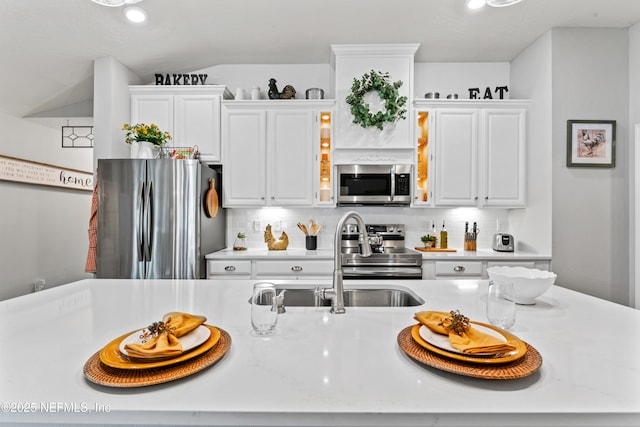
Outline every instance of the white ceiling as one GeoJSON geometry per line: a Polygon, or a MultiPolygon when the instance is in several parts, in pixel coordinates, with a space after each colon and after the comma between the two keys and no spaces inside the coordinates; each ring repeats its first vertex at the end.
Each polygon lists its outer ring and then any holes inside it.
{"type": "Polygon", "coordinates": [[[144,0],[137,4],[147,10],[150,19],[143,26],[125,23],[121,8],[100,6],[89,0],[0,0],[0,112],[22,117],[93,98],[93,59],[111,55],[149,82],[154,73],[187,72],[219,64],[305,64],[330,62],[330,44],[355,43],[420,43],[415,62],[508,61],[552,27],[607,27],[624,28],[640,21],[640,0],[527,0],[508,8],[487,8],[471,13],[465,9],[463,0],[144,0]]]}

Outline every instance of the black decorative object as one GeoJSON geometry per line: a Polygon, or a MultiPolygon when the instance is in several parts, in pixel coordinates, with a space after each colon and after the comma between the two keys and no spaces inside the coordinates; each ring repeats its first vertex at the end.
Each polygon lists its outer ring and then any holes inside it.
{"type": "Polygon", "coordinates": [[[62,126],[62,148],[93,148],[94,144],[94,139],[93,126],[62,126]]]}
{"type": "MultiPolygon", "coordinates": [[[[508,86],[497,86],[495,89],[495,94],[497,94],[499,99],[504,99],[504,94],[509,91],[508,86]]],[[[478,88],[469,88],[469,99],[479,99],[480,89],[478,88]]],[[[484,93],[483,99],[493,99],[492,92],[490,87],[486,87],[484,93]]]]}
{"type": "Polygon", "coordinates": [[[155,74],[155,85],[182,85],[186,86],[205,85],[208,75],[206,74],[165,74],[155,74]]]}
{"type": "Polygon", "coordinates": [[[290,85],[286,85],[280,93],[278,89],[276,83],[277,82],[273,77],[269,81],[269,86],[268,95],[269,99],[295,99],[296,91],[294,87],[290,85]]]}

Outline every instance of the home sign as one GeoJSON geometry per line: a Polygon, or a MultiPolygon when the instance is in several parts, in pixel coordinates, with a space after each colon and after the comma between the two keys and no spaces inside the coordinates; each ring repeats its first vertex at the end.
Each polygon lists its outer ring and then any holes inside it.
{"type": "Polygon", "coordinates": [[[192,86],[199,85],[205,85],[206,80],[208,76],[207,74],[155,74],[155,85],[188,85],[192,86]]]}

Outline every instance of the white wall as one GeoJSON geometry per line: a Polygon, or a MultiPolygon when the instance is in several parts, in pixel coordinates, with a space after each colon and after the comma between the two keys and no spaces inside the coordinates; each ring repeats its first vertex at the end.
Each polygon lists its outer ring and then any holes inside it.
{"type": "MultiPolygon", "coordinates": [[[[47,288],[88,277],[84,270],[88,245],[87,232],[91,199],[91,192],[4,181],[0,181],[0,197],[2,207],[0,217],[0,300],[26,294],[33,291],[33,282],[37,279],[46,279],[47,288]]],[[[3,137],[0,141],[0,154],[7,156],[85,171],[91,171],[92,148],[61,148],[61,125],[91,125],[91,118],[37,119],[26,119],[0,114],[0,126],[3,130],[3,137]]]]}
{"type": "Polygon", "coordinates": [[[126,158],[130,156],[130,146],[125,143],[125,134],[122,130],[123,124],[130,122],[130,98],[128,86],[141,83],[140,78],[113,57],[103,57],[94,60],[94,116],[95,126],[94,133],[95,137],[94,162],[94,171],[97,166],[97,159],[104,158],[126,158]]]}
{"type": "MultiPolygon", "coordinates": [[[[506,62],[476,63],[416,63],[414,75],[414,90],[415,98],[424,98],[427,92],[438,92],[441,99],[445,99],[448,94],[458,94],[460,99],[469,99],[469,88],[480,88],[479,98],[483,98],[486,88],[490,87],[495,100],[500,98],[495,93],[496,86],[507,86],[511,92],[510,75],[510,64],[506,62]]],[[[510,92],[506,92],[503,99],[516,98],[510,92]]]]}
{"type": "Polygon", "coordinates": [[[527,209],[510,210],[510,220],[511,228],[520,249],[530,250],[534,248],[539,252],[552,254],[552,204],[551,195],[552,189],[551,152],[552,119],[551,108],[552,103],[551,74],[551,35],[549,31],[533,43],[511,62],[511,74],[512,98],[531,99],[527,120],[527,149],[526,154],[527,182],[526,195],[527,209]]]}
{"type": "Polygon", "coordinates": [[[629,208],[629,231],[630,241],[629,250],[630,290],[629,297],[630,304],[640,309],[640,226],[638,219],[640,212],[640,171],[636,166],[640,161],[640,149],[636,148],[640,138],[635,136],[640,132],[637,128],[640,123],[640,23],[629,28],[629,132],[628,136],[629,148],[628,164],[629,168],[629,197],[630,201],[629,208]]]}
{"type": "Polygon", "coordinates": [[[553,269],[558,275],[558,281],[563,286],[627,305],[629,297],[629,170],[627,160],[629,156],[629,64],[628,33],[626,29],[571,29],[559,28],[552,30],[553,98],[553,165],[553,269]],[[616,167],[611,169],[591,168],[566,168],[566,124],[569,119],[617,120],[616,167]]]}

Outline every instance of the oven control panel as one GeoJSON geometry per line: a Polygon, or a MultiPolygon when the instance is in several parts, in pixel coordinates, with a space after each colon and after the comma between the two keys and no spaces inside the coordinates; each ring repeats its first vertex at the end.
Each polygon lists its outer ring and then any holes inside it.
{"type": "MultiPolygon", "coordinates": [[[[374,233],[382,235],[383,237],[388,236],[404,236],[405,230],[405,224],[366,224],[368,234],[374,233]]],[[[343,226],[342,233],[347,235],[352,234],[358,234],[358,225],[354,223],[348,223],[343,226]]]]}

